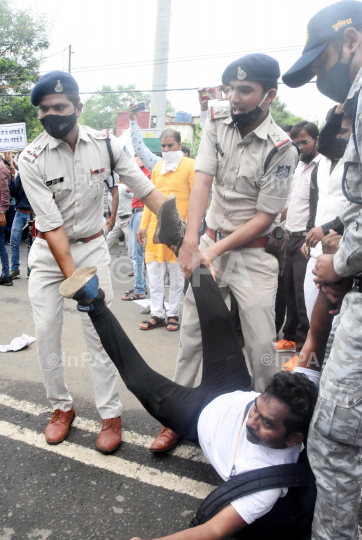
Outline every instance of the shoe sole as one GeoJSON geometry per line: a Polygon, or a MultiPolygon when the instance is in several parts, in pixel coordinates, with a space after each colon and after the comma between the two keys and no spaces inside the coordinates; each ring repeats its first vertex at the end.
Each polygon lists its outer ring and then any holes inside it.
{"type": "Polygon", "coordinates": [[[70,428],[74,420],[76,415],[74,414],[72,418],[71,419],[69,426],[69,429],[66,435],[61,440],[53,442],[54,441],[47,441],[46,439],[47,444],[51,445],[55,445],[59,444],[65,440],[68,436],[70,432],[70,428]]]}
{"type": "Polygon", "coordinates": [[[71,300],[75,294],[89,281],[93,278],[97,271],[96,265],[91,267],[86,267],[75,271],[71,277],[62,282],[59,288],[59,291],[61,295],[71,300]]]}
{"type": "Polygon", "coordinates": [[[149,448],[149,451],[155,453],[162,453],[167,452],[171,450],[177,446],[179,444],[180,440],[177,440],[174,444],[170,446],[165,449],[160,450],[154,449],[149,448]]]}
{"type": "Polygon", "coordinates": [[[277,349],[277,352],[295,352],[296,350],[296,348],[290,348],[286,349],[282,348],[284,349],[277,349]]]}
{"type": "Polygon", "coordinates": [[[106,450],[102,449],[96,445],[95,446],[96,450],[101,453],[105,455],[111,454],[115,452],[119,447],[120,446],[122,441],[116,446],[116,447],[110,450],[106,450]]]}
{"type": "Polygon", "coordinates": [[[11,283],[1,283],[0,286],[13,286],[13,285],[12,281],[11,283]]]}
{"type": "Polygon", "coordinates": [[[12,280],[17,279],[21,279],[21,275],[19,275],[12,277],[11,275],[11,278],[12,280]]]}
{"type": "Polygon", "coordinates": [[[157,213],[157,223],[153,237],[153,243],[156,244],[160,244],[159,237],[162,225],[162,212],[165,205],[168,201],[173,200],[175,199],[175,195],[172,193],[167,196],[165,200],[160,207],[157,213]]]}

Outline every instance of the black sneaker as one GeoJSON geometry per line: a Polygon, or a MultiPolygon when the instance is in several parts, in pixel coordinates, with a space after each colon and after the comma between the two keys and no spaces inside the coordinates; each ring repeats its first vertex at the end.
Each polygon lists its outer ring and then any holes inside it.
{"type": "Polygon", "coordinates": [[[13,282],[10,276],[5,276],[7,277],[0,277],[0,285],[8,286],[12,286],[13,284],[13,282]]]}
{"type": "Polygon", "coordinates": [[[182,244],[186,228],[186,223],[182,220],[176,207],[176,200],[175,195],[171,193],[162,204],[157,213],[157,224],[153,238],[153,244],[164,244],[172,250],[177,256],[182,244]]]}
{"type": "Polygon", "coordinates": [[[10,275],[11,279],[14,279],[22,277],[20,275],[20,270],[18,267],[17,269],[10,271],[10,275]]]}

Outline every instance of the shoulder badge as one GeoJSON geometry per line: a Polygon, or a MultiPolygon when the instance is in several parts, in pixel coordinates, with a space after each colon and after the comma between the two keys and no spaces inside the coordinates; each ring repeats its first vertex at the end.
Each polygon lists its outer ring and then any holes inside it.
{"type": "Polygon", "coordinates": [[[237,69],[237,79],[241,81],[245,80],[245,79],[247,75],[240,67],[240,65],[237,69]]]}
{"type": "Polygon", "coordinates": [[[278,180],[283,181],[289,178],[291,167],[290,165],[278,165],[277,168],[277,172],[276,170],[275,176],[278,180]]]}
{"type": "Polygon", "coordinates": [[[57,84],[54,89],[55,91],[55,92],[59,93],[63,91],[64,88],[63,87],[61,83],[60,84],[60,79],[59,81],[58,79],[57,84]]]}

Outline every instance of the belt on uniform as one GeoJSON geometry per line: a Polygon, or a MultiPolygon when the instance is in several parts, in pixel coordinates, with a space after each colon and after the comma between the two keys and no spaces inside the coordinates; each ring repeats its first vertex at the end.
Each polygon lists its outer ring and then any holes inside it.
{"type": "MultiPolygon", "coordinates": [[[[267,236],[263,236],[261,237],[257,237],[244,244],[238,247],[240,248],[257,248],[266,247],[268,238],[267,236]]],[[[206,234],[214,241],[216,242],[217,237],[221,234],[220,233],[208,227],[206,230],[206,234]]]]}
{"type": "Polygon", "coordinates": [[[288,232],[288,235],[292,237],[306,237],[307,235],[307,231],[298,231],[296,232],[288,232]]]}
{"type": "MultiPolygon", "coordinates": [[[[69,245],[78,245],[83,243],[87,243],[92,240],[97,238],[103,235],[103,230],[102,230],[97,233],[89,237],[84,238],[72,239],[68,239],[69,243],[69,245]]],[[[37,237],[38,237],[44,240],[46,239],[45,234],[43,233],[38,230],[37,233],[37,237]]]]}
{"type": "Polygon", "coordinates": [[[133,208],[132,210],[132,214],[139,212],[144,210],[144,207],[136,207],[138,208],[133,208]]]}
{"type": "Polygon", "coordinates": [[[133,214],[128,214],[124,215],[118,217],[121,219],[125,219],[128,218],[133,214]]]}
{"type": "Polygon", "coordinates": [[[30,214],[30,210],[21,208],[17,208],[16,210],[22,212],[26,214],[30,214]]]}
{"type": "Polygon", "coordinates": [[[353,275],[353,285],[352,290],[354,290],[357,292],[362,292],[362,278],[360,277],[354,277],[353,275]]]}

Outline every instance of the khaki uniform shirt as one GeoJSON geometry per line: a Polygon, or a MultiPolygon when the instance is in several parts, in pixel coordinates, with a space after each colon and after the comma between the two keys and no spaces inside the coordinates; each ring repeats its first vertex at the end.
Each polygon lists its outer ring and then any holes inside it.
{"type": "MultiPolygon", "coordinates": [[[[212,200],[206,219],[208,226],[226,236],[254,217],[257,211],[278,215],[284,208],[288,195],[293,174],[298,161],[298,153],[285,133],[275,123],[270,114],[266,118],[254,131],[242,138],[230,115],[230,108],[226,107],[211,108],[204,128],[197,158],[195,164],[195,171],[203,172],[214,177],[212,200]],[[277,148],[277,153],[272,159],[265,174],[264,163],[272,148],[277,148]]],[[[277,217],[273,224],[262,235],[269,233],[280,222],[277,217]]]]}
{"type": "MultiPolygon", "coordinates": [[[[59,139],[55,139],[44,132],[33,141],[22,153],[19,160],[19,169],[24,189],[36,216],[36,228],[42,232],[51,231],[63,225],[69,239],[87,238],[100,231],[104,227],[103,209],[104,181],[108,179],[111,172],[110,159],[106,142],[106,131],[96,131],[86,126],[79,125],[79,132],[74,154],[66,143],[59,139]]],[[[115,162],[115,171],[137,198],[145,198],[155,187],[136,164],[134,160],[125,153],[114,136],[110,138],[115,162]]]]}

